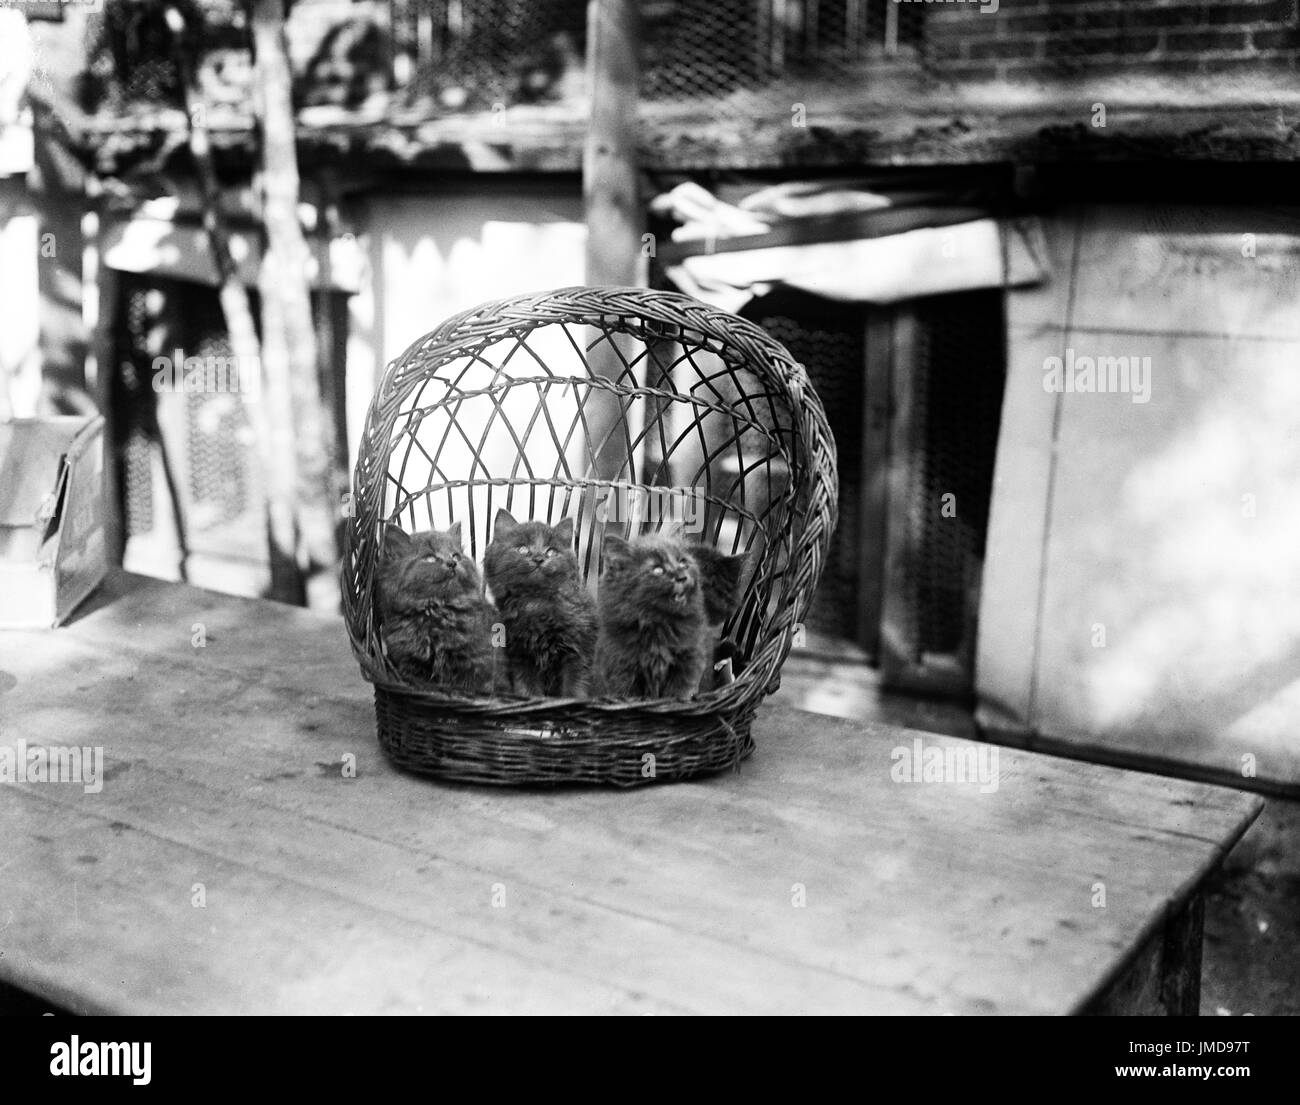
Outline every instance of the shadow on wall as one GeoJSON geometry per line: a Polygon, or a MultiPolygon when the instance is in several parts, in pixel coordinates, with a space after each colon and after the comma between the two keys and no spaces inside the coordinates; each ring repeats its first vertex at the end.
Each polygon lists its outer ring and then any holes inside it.
{"type": "Polygon", "coordinates": [[[1300,344],[1162,335],[1122,340],[1151,353],[1154,393],[1149,410],[1123,396],[1061,396],[1066,401],[1107,405],[1106,418],[1063,419],[1057,495],[1067,495],[1051,540],[1056,560],[1049,572],[1048,610],[1081,614],[1088,630],[1056,653],[1084,672],[1083,702],[1062,703],[1071,714],[1081,708],[1102,731],[1185,727],[1191,731],[1273,742],[1285,717],[1300,717],[1300,605],[1295,600],[1300,571],[1300,511],[1295,504],[1294,477],[1300,470],[1300,438],[1294,433],[1294,412],[1300,408],[1300,380],[1293,370],[1300,344]],[[1069,591],[1081,574],[1090,582],[1085,603],[1069,591]],[[1111,477],[1099,480],[1095,462],[1104,456],[1111,477]]]}
{"type": "MultiPolygon", "coordinates": [[[[1293,739],[1300,706],[1300,510],[1294,490],[1300,455],[1294,412],[1300,408],[1300,323],[1293,311],[1300,246],[1295,213],[1242,208],[1091,208],[1079,214],[1077,263],[1057,270],[1077,272],[1067,332],[1064,287],[1015,311],[1003,438],[1019,444],[998,476],[1004,523],[988,556],[1040,579],[1035,557],[1021,551],[1042,542],[1041,592],[998,568],[982,604],[1007,631],[981,645],[995,675],[984,700],[1014,700],[1015,687],[1004,671],[1034,669],[1027,722],[1042,735],[1211,768],[1233,777],[1300,783],[1300,750],[1293,739]],[[1086,379],[1084,358],[1128,361],[1129,387],[1103,386],[1099,367],[1092,387],[1068,386],[1072,361],[1077,384],[1086,379]],[[1037,603],[1039,616],[1014,632],[1004,611],[1037,603]],[[1049,386],[1058,360],[1065,369],[1060,389],[1049,386]]],[[[1075,238],[1074,220],[1062,217],[1055,233],[1064,241],[1075,238]]]]}

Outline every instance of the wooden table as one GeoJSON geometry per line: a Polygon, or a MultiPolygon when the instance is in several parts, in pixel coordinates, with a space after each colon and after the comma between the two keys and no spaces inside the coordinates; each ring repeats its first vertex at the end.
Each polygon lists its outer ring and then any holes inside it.
{"type": "Polygon", "coordinates": [[[684,1012],[1058,1013],[1139,1009],[1195,1012],[1199,989],[1201,886],[1263,804],[1241,792],[1000,749],[997,790],[966,783],[898,783],[891,776],[893,749],[965,742],[774,708],[759,712],[756,754],[734,774],[625,792],[601,790],[523,791],[446,785],[397,772],[377,749],[370,692],[352,660],[339,619],[118,574],[71,625],[52,632],[0,631],[0,746],[102,746],[108,767],[98,794],[74,782],[13,782],[0,789],[0,980],[73,1012],[155,1013],[684,1012]]]}

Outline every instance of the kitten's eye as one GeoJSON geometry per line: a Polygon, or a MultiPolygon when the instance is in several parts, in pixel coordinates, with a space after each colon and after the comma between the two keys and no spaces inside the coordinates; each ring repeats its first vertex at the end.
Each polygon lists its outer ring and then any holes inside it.
{"type": "Polygon", "coordinates": [[[516,551],[521,554],[527,554],[529,550],[526,545],[521,545],[516,547],[516,551]]]}
{"type": "Polygon", "coordinates": [[[547,548],[546,553],[547,558],[553,557],[557,554],[557,550],[553,548],[547,548]]]}
{"type": "Polygon", "coordinates": [[[652,570],[652,574],[658,576],[662,576],[664,573],[664,568],[661,566],[655,566],[652,570]]]}
{"type": "Polygon", "coordinates": [[[430,554],[423,557],[422,560],[427,563],[435,563],[439,558],[435,555],[430,554]]]}

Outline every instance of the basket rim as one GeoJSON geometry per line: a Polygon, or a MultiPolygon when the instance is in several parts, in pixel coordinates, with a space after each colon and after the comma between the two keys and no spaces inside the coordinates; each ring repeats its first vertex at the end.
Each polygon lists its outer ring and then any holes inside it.
{"type": "Polygon", "coordinates": [[[470,696],[448,693],[433,687],[424,687],[394,681],[386,677],[376,677],[366,674],[366,680],[378,691],[395,694],[433,706],[444,706],[453,711],[491,713],[503,716],[580,708],[616,716],[622,714],[639,712],[697,714],[727,714],[734,709],[729,705],[719,708],[713,705],[714,697],[724,694],[727,688],[716,688],[688,699],[674,699],[670,698],[621,700],[596,697],[530,697],[507,693],[470,696]]]}
{"type": "MultiPolygon", "coordinates": [[[[398,363],[436,343],[445,344],[458,335],[470,336],[478,332],[468,324],[481,321],[499,329],[502,323],[511,320],[529,324],[530,328],[560,323],[603,325],[612,317],[658,322],[666,328],[649,336],[672,340],[693,330],[731,347],[739,336],[769,349],[779,359],[798,365],[784,345],[752,321],[677,291],[628,286],[601,286],[571,285],[559,288],[525,293],[487,301],[451,316],[423,336],[414,340],[390,365],[398,363]],[[576,305],[588,314],[558,312],[576,305]],[[594,298],[609,302],[607,308],[586,302],[594,298]],[[694,325],[684,325],[678,312],[689,315],[694,325]],[[558,309],[554,318],[537,318],[551,309],[558,309]],[[619,311],[620,301],[629,309],[619,311]]],[[[722,350],[709,349],[722,357],[722,350]]]]}

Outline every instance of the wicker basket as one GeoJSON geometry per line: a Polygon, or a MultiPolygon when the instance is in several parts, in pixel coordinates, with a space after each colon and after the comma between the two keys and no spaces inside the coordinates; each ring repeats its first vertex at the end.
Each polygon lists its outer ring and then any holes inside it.
{"type": "Polygon", "coordinates": [[[417,342],[387,368],[368,415],[357,466],[343,570],[343,604],[353,651],[375,691],[379,744],[403,768],[457,781],[499,784],[601,783],[628,786],[676,780],[733,766],[753,750],[750,726],[759,701],[779,685],[779,671],[812,598],[837,518],[835,449],[821,404],[788,350],[749,322],[679,294],[631,288],[578,287],[502,300],[459,314],[417,342]],[[672,521],[726,553],[750,552],[742,602],[723,627],[741,657],[736,681],[692,699],[630,702],[501,696],[467,699],[404,683],[384,653],[372,592],[382,526],[393,521],[409,532],[460,522],[472,556],[481,563],[495,511],[504,506],[520,519],[574,517],[581,571],[594,584],[604,534],[636,535],[672,521]]]}

